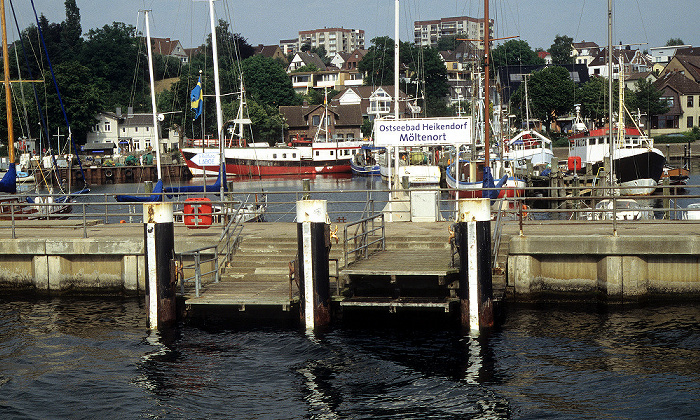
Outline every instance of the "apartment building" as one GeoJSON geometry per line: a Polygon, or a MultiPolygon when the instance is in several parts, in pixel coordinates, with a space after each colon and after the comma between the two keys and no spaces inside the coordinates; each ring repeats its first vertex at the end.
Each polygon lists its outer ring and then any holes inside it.
{"type": "Polygon", "coordinates": [[[324,47],[329,58],[340,52],[351,53],[357,49],[364,49],[365,41],[365,35],[364,30],[337,28],[325,28],[305,31],[299,31],[296,47],[296,51],[300,51],[303,45],[308,44],[313,48],[324,47]]]}
{"type": "MultiPolygon", "coordinates": [[[[484,19],[478,19],[465,16],[460,17],[450,17],[437,20],[414,21],[414,44],[421,46],[429,46],[436,47],[439,39],[445,36],[452,36],[462,34],[473,40],[482,40],[484,36],[484,19]]],[[[479,49],[483,49],[483,41],[473,41],[479,49]]],[[[490,27],[493,27],[493,20],[490,20],[490,27]]],[[[490,35],[494,34],[491,29],[490,35]]]]}

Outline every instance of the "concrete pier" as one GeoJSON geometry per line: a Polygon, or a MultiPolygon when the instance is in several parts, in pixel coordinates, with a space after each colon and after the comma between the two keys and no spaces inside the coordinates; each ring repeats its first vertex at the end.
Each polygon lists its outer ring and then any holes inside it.
{"type": "MultiPolygon", "coordinates": [[[[612,224],[603,222],[531,221],[524,224],[521,237],[517,221],[505,221],[498,260],[506,275],[493,275],[494,294],[504,292],[507,301],[536,301],[554,299],[582,299],[616,303],[623,303],[660,297],[700,298],[700,224],[692,222],[657,220],[653,222],[618,222],[618,237],[612,236],[612,224]]],[[[12,239],[9,221],[0,221],[0,289],[46,294],[143,294],[145,274],[143,225],[129,223],[106,225],[95,219],[85,227],[88,238],[83,238],[83,227],[81,221],[17,221],[17,239],[12,239]]],[[[282,294],[274,302],[291,302],[288,264],[296,249],[296,223],[254,223],[245,225],[241,238],[242,244],[247,247],[236,254],[221,283],[206,287],[223,294],[215,300],[204,291],[201,303],[220,301],[242,304],[268,301],[265,290],[282,294]],[[242,300],[224,293],[225,279],[234,287],[250,291],[245,282],[265,281],[267,286],[251,300],[242,300]],[[275,274],[264,278],[252,276],[265,273],[275,274]]],[[[440,252],[443,257],[430,259],[448,265],[452,257],[448,242],[450,222],[419,223],[395,222],[386,226],[387,250],[401,254],[402,260],[420,261],[419,256],[440,252]]],[[[191,230],[177,223],[174,228],[176,254],[208,246],[218,240],[219,229],[191,230]]],[[[339,258],[338,265],[343,268],[342,246],[335,246],[331,258],[339,258]]],[[[373,257],[362,262],[363,269],[372,270],[373,257]]],[[[406,264],[397,262],[393,268],[406,269],[406,264]]],[[[438,272],[444,273],[454,269],[445,267],[438,272]]],[[[351,264],[346,272],[351,273],[354,268],[351,264]]],[[[379,253],[377,263],[384,261],[379,253]]]]}

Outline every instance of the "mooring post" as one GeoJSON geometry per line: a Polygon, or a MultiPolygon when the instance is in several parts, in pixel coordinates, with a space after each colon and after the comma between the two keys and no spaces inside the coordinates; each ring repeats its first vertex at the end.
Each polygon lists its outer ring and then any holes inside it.
{"type": "Polygon", "coordinates": [[[459,204],[459,216],[458,220],[460,265],[459,278],[459,291],[462,326],[478,333],[481,328],[492,327],[494,322],[493,309],[493,298],[491,260],[491,230],[490,199],[460,199],[459,204]]]}
{"type": "Polygon", "coordinates": [[[144,203],[143,208],[145,253],[146,253],[146,301],[148,309],[148,324],[150,329],[157,329],[176,320],[176,271],[174,267],[174,235],[173,212],[172,203],[144,203]]]}
{"type": "Polygon", "coordinates": [[[324,326],[330,324],[330,285],[329,272],[330,226],[327,222],[327,200],[298,200],[297,205],[297,228],[299,268],[298,274],[300,291],[302,319],[307,330],[312,330],[319,326],[324,326]]]}

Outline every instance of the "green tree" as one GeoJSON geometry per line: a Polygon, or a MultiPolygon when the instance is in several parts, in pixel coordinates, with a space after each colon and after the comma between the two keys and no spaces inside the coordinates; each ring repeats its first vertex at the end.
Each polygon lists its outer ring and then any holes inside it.
{"type": "MultiPolygon", "coordinates": [[[[547,127],[559,116],[572,111],[574,103],[575,84],[571,79],[569,73],[565,68],[558,66],[550,66],[538,71],[533,72],[528,81],[528,92],[531,118],[536,118],[546,123],[547,127]]],[[[521,118],[525,115],[524,84],[522,84],[511,99],[512,106],[520,111],[521,118]]]]}
{"type": "Polygon", "coordinates": [[[277,107],[282,106],[295,105],[299,103],[299,99],[293,88],[292,83],[283,66],[273,59],[258,54],[243,61],[241,65],[244,77],[244,82],[249,98],[252,98],[263,105],[267,105],[277,107]]]}
{"type": "MultiPolygon", "coordinates": [[[[598,76],[593,76],[586,82],[580,85],[576,93],[576,101],[581,104],[581,116],[588,119],[595,121],[597,125],[602,125],[602,123],[608,119],[608,79],[598,76]]],[[[617,97],[617,84],[613,84],[614,91],[613,98],[616,103],[617,97]]]]}
{"type": "Polygon", "coordinates": [[[125,108],[131,104],[135,109],[144,111],[150,108],[150,93],[148,89],[149,78],[147,67],[145,46],[142,38],[136,38],[136,30],[134,26],[118,22],[114,22],[111,26],[106,24],[103,28],[89,30],[79,60],[81,64],[91,69],[97,78],[103,79],[108,85],[103,99],[108,110],[118,106],[125,108]]]}
{"type": "Polygon", "coordinates": [[[436,49],[439,51],[451,51],[455,50],[458,45],[462,42],[464,42],[463,40],[468,38],[467,34],[460,33],[462,34],[443,36],[438,39],[436,49]]]}
{"type": "Polygon", "coordinates": [[[80,13],[75,0],[66,0],[65,3],[66,19],[60,26],[61,61],[67,61],[73,58],[80,51],[82,39],[82,30],[80,22],[80,13]]]}
{"type": "Polygon", "coordinates": [[[550,47],[548,51],[552,57],[552,63],[560,65],[573,63],[573,58],[571,55],[573,38],[569,37],[565,35],[557,35],[554,40],[554,43],[550,47]]]}
{"type": "Polygon", "coordinates": [[[413,82],[419,86],[422,86],[422,97],[425,99],[423,104],[427,116],[447,116],[449,112],[446,106],[445,100],[449,92],[449,86],[447,82],[447,71],[443,61],[440,58],[438,50],[430,47],[412,47],[417,49],[422,58],[411,63],[411,70],[413,74],[413,82]]]}
{"type": "Polygon", "coordinates": [[[372,44],[363,58],[358,64],[358,70],[364,75],[363,82],[366,85],[377,86],[394,84],[394,40],[387,36],[373,38],[371,41],[372,44]]]}
{"type": "Polygon", "coordinates": [[[499,67],[509,65],[545,65],[545,60],[539,57],[535,51],[533,51],[527,42],[523,40],[517,40],[513,39],[505,42],[492,50],[490,56],[493,67],[497,69],[499,67]]]}
{"type": "Polygon", "coordinates": [[[682,39],[678,38],[670,38],[667,42],[665,46],[676,46],[685,45],[685,44],[682,39]]]}
{"type": "Polygon", "coordinates": [[[665,114],[670,110],[666,101],[661,100],[662,92],[655,87],[653,83],[645,79],[640,79],[635,84],[635,90],[626,97],[627,107],[633,115],[637,109],[646,115],[648,122],[652,120],[654,116],[665,114]]]}
{"type": "MultiPolygon", "coordinates": [[[[107,84],[101,79],[95,76],[91,69],[74,61],[68,61],[54,66],[54,70],[64,106],[75,141],[79,143],[84,143],[88,132],[94,127],[96,112],[105,109],[104,94],[107,84]]],[[[46,96],[46,106],[44,110],[48,121],[52,123],[54,127],[65,127],[63,115],[57,94],[55,89],[48,89],[46,96]]],[[[45,74],[45,79],[50,81],[51,75],[45,74]]],[[[56,132],[53,128],[49,132],[56,132]]]]}

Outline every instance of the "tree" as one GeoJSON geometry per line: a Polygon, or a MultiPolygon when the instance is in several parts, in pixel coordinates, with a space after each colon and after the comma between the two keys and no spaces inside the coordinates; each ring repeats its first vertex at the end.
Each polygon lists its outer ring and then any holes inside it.
{"type": "Polygon", "coordinates": [[[394,84],[394,40],[387,36],[373,38],[371,41],[372,45],[368,50],[367,53],[358,64],[358,70],[364,75],[363,82],[366,85],[377,86],[394,84]]]}
{"type": "Polygon", "coordinates": [[[106,25],[102,28],[89,30],[79,60],[81,64],[91,69],[95,76],[104,80],[108,85],[103,98],[105,104],[110,110],[119,105],[124,108],[131,105],[137,110],[143,110],[150,109],[150,94],[148,90],[148,75],[145,46],[141,44],[144,39],[136,37],[136,30],[134,26],[115,22],[111,26],[106,25]],[[134,73],[136,67],[137,77],[134,73]],[[132,92],[136,95],[133,99],[132,92]]]}
{"type": "Polygon", "coordinates": [[[571,55],[573,38],[563,35],[557,35],[554,40],[554,43],[550,47],[548,51],[552,57],[552,63],[560,65],[573,63],[573,58],[571,55]]]}
{"type": "Polygon", "coordinates": [[[256,55],[243,61],[241,64],[244,77],[244,83],[249,98],[253,98],[262,105],[267,105],[277,107],[282,106],[295,105],[299,103],[299,99],[293,88],[292,83],[285,70],[278,62],[271,58],[260,55],[256,55]]]}
{"type": "Polygon", "coordinates": [[[80,13],[75,0],[65,0],[66,19],[60,26],[60,38],[62,61],[67,61],[73,58],[80,50],[82,39],[82,30],[80,22],[80,13]]]}
{"type": "Polygon", "coordinates": [[[423,103],[427,116],[448,116],[448,111],[446,107],[445,100],[449,92],[449,86],[447,82],[447,70],[436,49],[429,47],[413,47],[418,50],[418,54],[422,54],[422,60],[412,61],[411,66],[411,70],[414,75],[413,82],[422,87],[422,97],[425,99],[423,103]]]}
{"type": "Polygon", "coordinates": [[[653,83],[645,79],[640,79],[635,84],[635,91],[631,93],[627,96],[627,107],[633,115],[636,110],[646,114],[648,122],[652,120],[654,116],[665,114],[670,110],[666,101],[661,100],[662,92],[655,87],[653,83]]]}
{"type": "Polygon", "coordinates": [[[682,39],[678,38],[672,38],[667,41],[666,46],[676,46],[685,45],[685,44],[682,39]]]}
{"type": "MultiPolygon", "coordinates": [[[[599,125],[608,120],[608,79],[598,76],[594,76],[577,88],[576,97],[576,102],[581,103],[581,116],[594,121],[599,125]]],[[[613,84],[613,98],[616,103],[617,100],[617,84],[613,84]]]]}
{"type": "MultiPolygon", "coordinates": [[[[74,61],[70,61],[53,66],[62,99],[74,139],[79,143],[84,143],[88,132],[93,128],[96,122],[95,116],[97,111],[105,109],[104,94],[108,85],[101,79],[95,76],[91,69],[74,61]]],[[[57,94],[55,89],[48,89],[45,110],[48,121],[55,126],[65,127],[63,115],[57,94]]],[[[45,81],[51,79],[50,74],[44,74],[45,81]]]]}
{"type": "Polygon", "coordinates": [[[436,49],[439,51],[451,51],[455,50],[458,45],[462,42],[464,42],[463,40],[469,37],[465,34],[459,34],[453,35],[443,36],[438,39],[436,49]]]}
{"type": "MultiPolygon", "coordinates": [[[[548,128],[551,122],[555,121],[558,116],[569,112],[573,109],[574,101],[575,84],[571,79],[568,70],[559,66],[551,66],[538,71],[533,72],[528,81],[528,93],[530,105],[531,116],[545,122],[548,128]]],[[[513,106],[520,109],[520,114],[524,116],[524,84],[522,84],[513,96],[511,100],[513,106]]]]}
{"type": "Polygon", "coordinates": [[[513,39],[505,42],[492,50],[490,58],[494,68],[509,65],[545,65],[545,60],[539,57],[537,53],[533,51],[527,42],[523,40],[517,40],[513,39]]]}

